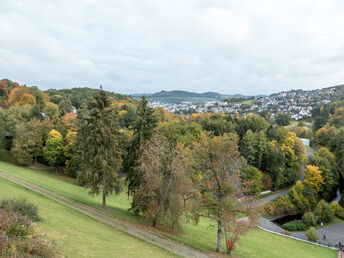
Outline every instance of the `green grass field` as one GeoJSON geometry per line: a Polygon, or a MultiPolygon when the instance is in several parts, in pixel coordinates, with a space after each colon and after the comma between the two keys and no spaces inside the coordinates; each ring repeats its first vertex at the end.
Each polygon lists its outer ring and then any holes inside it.
{"type": "Polygon", "coordinates": [[[37,223],[37,231],[48,239],[55,242],[58,253],[64,257],[158,257],[173,257],[173,254],[115,229],[109,227],[69,208],[33,192],[26,190],[22,187],[0,178],[0,199],[7,197],[11,197],[18,196],[27,198],[31,202],[35,204],[39,207],[39,213],[44,221],[37,223]]]}
{"type": "MultiPolygon", "coordinates": [[[[298,125],[298,121],[293,121],[288,125],[283,127],[287,130],[290,131],[290,130],[298,125]]],[[[305,127],[310,128],[311,130],[312,126],[312,123],[306,122],[305,123],[305,127]]]]}
{"type": "MultiPolygon", "coordinates": [[[[332,250],[276,235],[258,229],[252,231],[243,238],[234,254],[240,257],[336,257],[336,252],[332,250]]],[[[75,200],[97,207],[101,207],[101,197],[90,197],[85,189],[76,185],[74,181],[62,176],[54,174],[53,170],[37,170],[19,167],[5,162],[0,162],[0,170],[8,173],[58,193],[75,200]]],[[[203,220],[197,226],[190,223],[183,224],[183,233],[161,233],[166,236],[187,244],[195,248],[210,252],[214,251],[216,244],[216,233],[214,228],[209,227],[209,221],[203,220]]],[[[107,212],[122,218],[139,223],[143,222],[127,210],[130,206],[130,201],[125,193],[123,193],[116,197],[113,196],[109,198],[107,203],[110,208],[107,212]]]]}

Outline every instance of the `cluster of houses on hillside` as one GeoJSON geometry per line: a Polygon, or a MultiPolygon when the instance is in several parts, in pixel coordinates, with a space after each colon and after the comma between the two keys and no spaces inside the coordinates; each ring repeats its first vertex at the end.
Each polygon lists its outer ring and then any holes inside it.
{"type": "Polygon", "coordinates": [[[257,97],[252,100],[239,103],[223,102],[208,102],[195,104],[190,102],[183,102],[179,104],[167,103],[160,101],[154,101],[149,103],[152,108],[162,107],[163,108],[170,112],[179,114],[204,113],[208,112],[211,113],[224,113],[233,114],[237,113],[244,116],[249,113],[253,113],[260,114],[270,112],[272,119],[279,113],[288,113],[293,119],[298,120],[311,116],[312,109],[316,106],[323,105],[329,103],[335,99],[336,89],[335,87],[332,88],[327,88],[309,91],[295,90],[273,94],[269,96],[257,97]]]}

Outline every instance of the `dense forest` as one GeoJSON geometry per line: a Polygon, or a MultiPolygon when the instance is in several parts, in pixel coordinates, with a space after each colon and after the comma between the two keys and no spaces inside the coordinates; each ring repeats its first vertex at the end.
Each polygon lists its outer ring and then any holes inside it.
{"type": "MultiPolygon", "coordinates": [[[[338,188],[343,189],[344,163],[344,113],[343,102],[332,103],[313,109],[312,124],[300,122],[285,127],[278,120],[253,114],[244,116],[221,114],[206,114],[175,115],[161,108],[151,109],[144,97],[138,102],[126,96],[89,88],[79,88],[41,91],[36,87],[31,87],[3,79],[0,83],[0,152],[10,152],[21,166],[35,166],[42,164],[63,171],[68,176],[78,179],[79,184],[89,189],[90,194],[103,194],[103,207],[106,207],[106,196],[116,194],[125,189],[132,198],[132,210],[155,226],[160,225],[180,231],[181,220],[187,218],[196,222],[202,217],[210,218],[218,227],[218,243],[217,250],[221,251],[222,237],[244,234],[250,225],[234,225],[240,216],[256,216],[252,209],[252,203],[263,190],[276,190],[292,187],[288,194],[265,206],[265,212],[270,216],[311,212],[313,207],[324,206],[334,197],[338,188]],[[314,153],[307,159],[305,146],[299,138],[310,138],[314,153]]],[[[234,237],[227,241],[227,252],[231,251],[238,238],[234,237]]],[[[338,204],[335,208],[335,215],[344,217],[342,208],[338,204]]],[[[322,211],[314,211],[319,217],[322,211]]]]}

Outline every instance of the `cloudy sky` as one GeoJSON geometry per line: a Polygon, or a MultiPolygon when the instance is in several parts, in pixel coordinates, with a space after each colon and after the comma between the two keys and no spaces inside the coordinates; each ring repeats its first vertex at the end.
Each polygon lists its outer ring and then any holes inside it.
{"type": "Polygon", "coordinates": [[[78,86],[97,87],[102,84],[105,89],[122,93],[149,92],[178,89],[200,92],[215,91],[222,93],[265,94],[292,89],[312,89],[335,85],[344,83],[344,0],[263,0],[259,1],[233,0],[100,0],[0,0],[0,78],[8,78],[22,84],[37,85],[42,89],[55,88],[69,88],[78,86]]]}

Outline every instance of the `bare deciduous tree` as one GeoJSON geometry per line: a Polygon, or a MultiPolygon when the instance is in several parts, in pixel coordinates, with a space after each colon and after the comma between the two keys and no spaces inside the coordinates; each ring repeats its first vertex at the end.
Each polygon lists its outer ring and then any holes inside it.
{"type": "Polygon", "coordinates": [[[143,214],[145,218],[152,221],[152,225],[155,226],[162,221],[167,222],[173,228],[178,228],[181,216],[188,207],[187,201],[190,191],[192,191],[192,182],[190,178],[190,165],[183,145],[179,144],[172,147],[164,136],[157,134],[144,145],[142,154],[137,168],[142,175],[142,180],[138,189],[134,192],[133,201],[138,209],[139,213],[143,214]]]}

